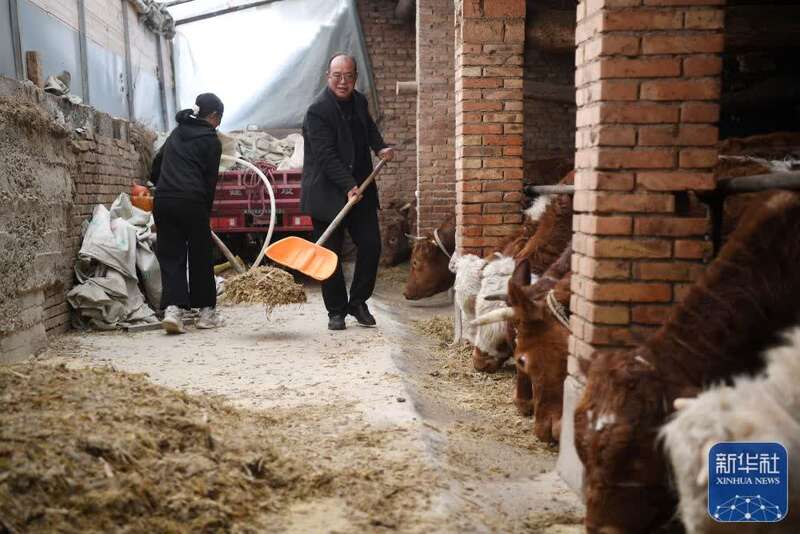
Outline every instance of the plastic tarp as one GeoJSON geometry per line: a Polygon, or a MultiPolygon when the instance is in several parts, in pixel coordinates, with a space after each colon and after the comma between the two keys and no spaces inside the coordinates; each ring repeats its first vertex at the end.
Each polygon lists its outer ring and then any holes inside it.
{"type": "MultiPolygon", "coordinates": [[[[283,0],[272,3],[177,26],[177,35],[174,44],[179,107],[190,108],[197,94],[204,92],[215,92],[226,105],[222,126],[223,130],[244,129],[250,124],[262,128],[300,128],[306,110],[325,83],[325,73],[329,58],[337,51],[349,53],[357,59],[359,66],[358,90],[371,98],[372,87],[354,0],[283,0]]],[[[198,14],[211,12],[229,4],[218,0],[197,0],[169,8],[176,21],[198,14]]]]}
{"type": "Polygon", "coordinates": [[[79,283],[68,292],[67,300],[76,311],[79,326],[107,329],[157,322],[154,311],[147,303],[139,287],[140,280],[147,295],[147,301],[157,306],[161,299],[161,283],[160,270],[153,249],[155,235],[152,231],[153,220],[151,214],[132,206],[129,196],[123,192],[113,203],[110,210],[101,205],[95,207],[92,219],[87,228],[75,267],[75,272],[79,283]]]}
{"type": "MultiPolygon", "coordinates": [[[[249,161],[267,161],[275,166],[280,171],[290,169],[302,169],[303,165],[304,147],[303,137],[299,134],[290,134],[286,137],[281,139],[273,136],[268,133],[259,131],[248,131],[226,134],[218,131],[218,136],[222,143],[222,154],[238,158],[243,158],[249,161]]],[[[232,162],[222,160],[220,166],[220,171],[229,169],[236,165],[232,162]]]]}

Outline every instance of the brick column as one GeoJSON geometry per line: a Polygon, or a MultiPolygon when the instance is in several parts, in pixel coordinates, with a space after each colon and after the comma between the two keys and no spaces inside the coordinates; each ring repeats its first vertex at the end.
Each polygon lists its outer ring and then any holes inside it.
{"type": "MultiPolygon", "coordinates": [[[[569,374],[565,387],[565,418],[570,420],[580,385],[577,358],[592,358],[600,351],[639,344],[663,322],[672,307],[702,270],[712,251],[707,236],[710,223],[706,208],[698,204],[689,191],[713,189],[717,151],[721,61],[724,0],[584,0],[577,6],[576,53],[576,89],[577,111],[574,239],[569,374]]],[[[563,475],[572,444],[563,431],[559,469],[563,475]]]]}
{"type": "Polygon", "coordinates": [[[465,253],[484,254],[518,228],[521,221],[520,203],[523,172],[522,146],[523,142],[523,65],[525,10],[525,0],[462,0],[456,0],[455,60],[456,186],[457,249],[465,253]]]}
{"type": "Polygon", "coordinates": [[[454,60],[453,51],[454,29],[454,9],[453,0],[417,0],[417,81],[418,85],[417,102],[417,183],[418,198],[417,221],[419,235],[432,230],[453,212],[455,201],[454,135],[455,126],[454,111],[454,60]]]}

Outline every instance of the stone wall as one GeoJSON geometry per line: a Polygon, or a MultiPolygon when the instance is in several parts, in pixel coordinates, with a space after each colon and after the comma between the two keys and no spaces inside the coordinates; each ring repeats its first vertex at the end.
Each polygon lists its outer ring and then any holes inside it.
{"type": "Polygon", "coordinates": [[[3,281],[0,291],[0,362],[23,358],[44,348],[50,335],[65,331],[69,326],[69,311],[64,296],[74,283],[72,267],[80,244],[81,224],[90,217],[96,203],[109,205],[120,192],[127,192],[139,171],[138,155],[128,140],[128,123],[85,106],[77,106],[15,80],[0,77],[0,247],[4,252],[0,261],[0,271],[3,281]]]}

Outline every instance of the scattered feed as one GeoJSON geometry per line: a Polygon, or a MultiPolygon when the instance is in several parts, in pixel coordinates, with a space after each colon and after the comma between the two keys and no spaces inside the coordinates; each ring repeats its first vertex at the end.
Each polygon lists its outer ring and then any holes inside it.
{"type": "Polygon", "coordinates": [[[408,261],[394,266],[388,267],[380,267],[378,274],[378,281],[393,286],[404,286],[408,278],[410,267],[408,261]]]}
{"type": "Polygon", "coordinates": [[[372,532],[388,530],[410,533],[436,531],[435,520],[420,512],[430,508],[432,493],[444,487],[438,472],[421,461],[410,443],[411,435],[404,427],[374,429],[351,404],[304,405],[271,409],[269,414],[236,409],[216,398],[192,395],[154,385],[143,375],[118,372],[108,368],[69,369],[62,365],[32,364],[0,367],[0,532],[238,532],[309,532],[291,528],[297,520],[315,516],[321,526],[326,524],[320,502],[333,501],[349,525],[338,532],[372,532]]]}
{"type": "Polygon", "coordinates": [[[245,273],[228,278],[225,282],[225,291],[222,301],[233,304],[264,304],[268,316],[275,307],[291,304],[306,303],[307,299],[303,286],[295,282],[291,274],[281,269],[262,265],[254,270],[249,270],[245,273]]]}
{"type": "Polygon", "coordinates": [[[317,488],[329,485],[329,478],[282,451],[272,428],[274,421],[268,416],[232,409],[218,400],[192,396],[148,383],[144,375],[127,374],[104,368],[70,370],[63,366],[31,364],[0,368],[0,531],[7,532],[193,532],[222,531],[255,532],[264,530],[263,517],[283,509],[291,499],[315,494],[317,488]]]}
{"type": "Polygon", "coordinates": [[[474,420],[455,424],[461,429],[483,439],[490,438],[532,451],[552,451],[551,447],[539,441],[533,434],[533,424],[531,420],[518,416],[512,401],[515,369],[509,364],[492,374],[476,371],[472,363],[472,346],[464,341],[450,347],[454,330],[452,316],[435,316],[430,319],[412,322],[419,332],[436,342],[436,348],[430,355],[436,369],[423,381],[422,388],[434,391],[452,401],[461,408],[469,410],[479,417],[474,420]]]}

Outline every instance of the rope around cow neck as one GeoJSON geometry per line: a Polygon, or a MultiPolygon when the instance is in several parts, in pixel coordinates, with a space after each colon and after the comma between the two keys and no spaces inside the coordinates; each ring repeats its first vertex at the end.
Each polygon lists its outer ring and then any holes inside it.
{"type": "Polygon", "coordinates": [[[442,252],[449,258],[453,258],[452,257],[451,253],[448,252],[444,246],[438,234],[438,228],[433,230],[433,234],[434,240],[437,245],[442,252]]]}
{"type": "Polygon", "coordinates": [[[548,308],[557,320],[571,333],[571,330],[568,317],[567,316],[566,311],[561,303],[556,300],[553,288],[546,295],[545,301],[548,308]]]}

